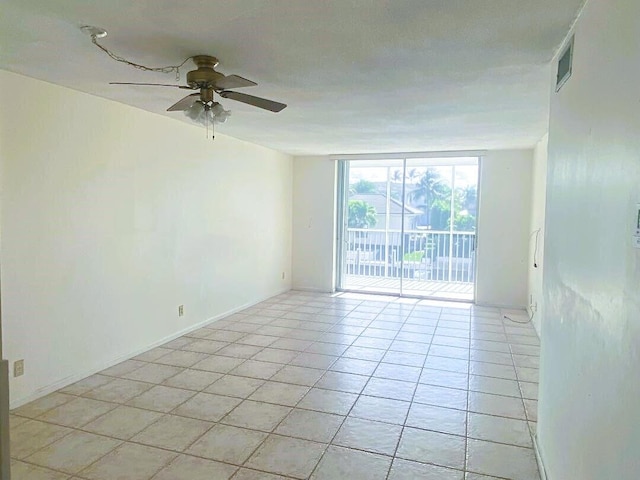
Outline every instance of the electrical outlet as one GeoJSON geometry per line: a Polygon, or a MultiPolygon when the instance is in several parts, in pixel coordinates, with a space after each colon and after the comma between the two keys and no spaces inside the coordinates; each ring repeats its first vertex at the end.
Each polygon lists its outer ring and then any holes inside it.
{"type": "Polygon", "coordinates": [[[24,375],[24,360],[22,359],[14,362],[14,377],[18,377],[24,375]]]}
{"type": "Polygon", "coordinates": [[[178,316],[180,317],[184,316],[184,305],[179,305],[178,308],[178,316]]]}

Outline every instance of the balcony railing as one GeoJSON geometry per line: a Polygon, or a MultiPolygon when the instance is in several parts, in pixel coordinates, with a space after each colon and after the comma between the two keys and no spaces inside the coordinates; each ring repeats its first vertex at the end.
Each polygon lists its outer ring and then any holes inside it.
{"type": "Polygon", "coordinates": [[[386,230],[347,228],[345,270],[348,275],[410,279],[414,281],[431,281],[473,283],[475,267],[475,232],[461,232],[413,230],[402,232],[398,230],[386,230]]]}

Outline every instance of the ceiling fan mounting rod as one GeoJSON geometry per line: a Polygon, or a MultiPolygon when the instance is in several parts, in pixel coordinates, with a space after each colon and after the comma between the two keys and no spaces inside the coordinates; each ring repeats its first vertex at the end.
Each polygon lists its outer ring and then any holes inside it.
{"type": "Polygon", "coordinates": [[[202,102],[206,104],[206,103],[213,102],[214,98],[214,93],[213,89],[209,88],[201,88],[200,91],[200,97],[202,102]]]}

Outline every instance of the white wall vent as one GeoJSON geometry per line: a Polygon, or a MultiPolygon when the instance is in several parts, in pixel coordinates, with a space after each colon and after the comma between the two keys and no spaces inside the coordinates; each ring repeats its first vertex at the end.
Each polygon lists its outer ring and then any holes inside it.
{"type": "Polygon", "coordinates": [[[570,77],[572,72],[573,53],[574,39],[573,35],[570,40],[562,52],[559,58],[558,62],[556,84],[556,93],[560,90],[570,77]]]}

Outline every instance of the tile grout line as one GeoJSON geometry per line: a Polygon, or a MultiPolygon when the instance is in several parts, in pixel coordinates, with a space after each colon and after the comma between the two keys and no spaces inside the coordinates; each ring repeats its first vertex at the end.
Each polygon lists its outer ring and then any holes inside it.
{"type": "MultiPolygon", "coordinates": [[[[373,377],[373,375],[382,362],[382,361],[388,352],[391,345],[401,330],[399,329],[387,349],[378,349],[384,351],[380,360],[376,362],[377,364],[371,375],[365,375],[369,378],[358,394],[355,400],[349,409],[340,425],[327,445],[325,451],[314,468],[310,476],[311,477],[317,469],[328,449],[332,445],[337,447],[344,448],[333,443],[336,437],[344,425],[353,409],[362,395],[362,394],[373,377]]],[[[391,302],[386,302],[387,304],[374,318],[370,320],[366,327],[364,327],[363,331],[350,345],[352,347],[356,340],[361,337],[365,330],[381,315],[391,302]]],[[[350,372],[343,372],[346,373],[354,374],[350,372]]],[[[359,347],[363,349],[368,347],[359,347]]],[[[373,337],[364,337],[367,338],[375,338],[373,337]]],[[[352,417],[356,419],[360,417],[352,417]]],[[[393,461],[393,457],[391,461],[393,461]]]]}
{"type": "MultiPolygon", "coordinates": [[[[264,444],[271,434],[278,435],[275,432],[285,419],[288,418],[291,413],[296,407],[304,398],[311,390],[314,387],[312,386],[302,398],[297,402],[295,406],[291,407],[291,411],[287,415],[281,419],[275,427],[267,435],[262,442],[260,442],[257,446],[246,459],[243,463],[243,467],[264,444]]],[[[328,448],[329,444],[327,444],[323,449],[323,453],[314,467],[314,470],[322,459],[327,448],[328,448]]],[[[313,385],[320,381],[321,376],[313,385]]],[[[294,438],[296,437],[285,436],[288,438],[294,438]]],[[[329,371],[328,368],[324,372],[329,371]]],[[[314,442],[320,444],[322,442],[314,442]]],[[[306,439],[305,439],[307,441],[311,441],[306,439]]]]}
{"type": "MultiPolygon", "coordinates": [[[[366,375],[369,377],[367,381],[363,387],[348,411],[336,432],[331,439],[327,445],[327,447],[312,471],[309,478],[313,475],[322,461],[329,447],[333,445],[339,447],[338,445],[334,445],[333,442],[340,431],[349,417],[349,415],[359,400],[362,396],[362,393],[366,388],[378,367],[379,367],[383,360],[385,355],[389,352],[389,348],[401,330],[399,329],[394,336],[394,340],[392,340],[388,348],[383,352],[385,352],[377,363],[377,364],[371,375],[366,375]]],[[[385,306],[369,323],[358,336],[350,345],[351,347],[357,339],[361,337],[364,332],[384,311],[387,307],[385,306]]],[[[372,337],[364,337],[367,338],[374,338],[372,337]]],[[[350,373],[349,371],[344,373],[350,373]]],[[[359,418],[358,416],[353,418],[359,418]]],[[[393,461],[392,457],[391,464],[393,461]]]]}
{"type": "MultiPolygon", "coordinates": [[[[507,335],[512,362],[516,377],[516,380],[518,384],[518,388],[521,394],[521,398],[523,409],[525,416],[525,420],[532,444],[532,448],[535,454],[535,448],[536,436],[532,431],[531,426],[531,422],[524,397],[524,393],[520,384],[518,369],[513,355],[513,349],[511,341],[509,341],[509,337],[507,335]]],[[[537,427],[537,417],[536,419],[536,429],[537,427]]],[[[537,473],[540,475],[540,472],[537,473]]]]}
{"type": "Polygon", "coordinates": [[[472,311],[471,309],[469,319],[469,335],[468,339],[469,345],[467,367],[467,388],[465,422],[465,445],[464,452],[463,475],[466,479],[467,473],[468,460],[469,440],[470,402],[471,400],[471,353],[472,337],[473,327],[473,320],[472,311]]]}
{"type": "MultiPolygon", "coordinates": [[[[390,465],[385,478],[388,480],[395,462],[400,444],[404,435],[406,424],[414,402],[416,392],[420,384],[419,382],[432,345],[433,345],[433,337],[435,336],[442,312],[440,308],[433,335],[431,337],[431,341],[428,346],[418,379],[415,383],[415,385],[407,413],[401,429],[400,435],[396,444],[390,465]]],[[[415,305],[412,311],[412,313],[415,309],[415,305]]],[[[406,325],[406,322],[402,325],[406,325]]]]}

